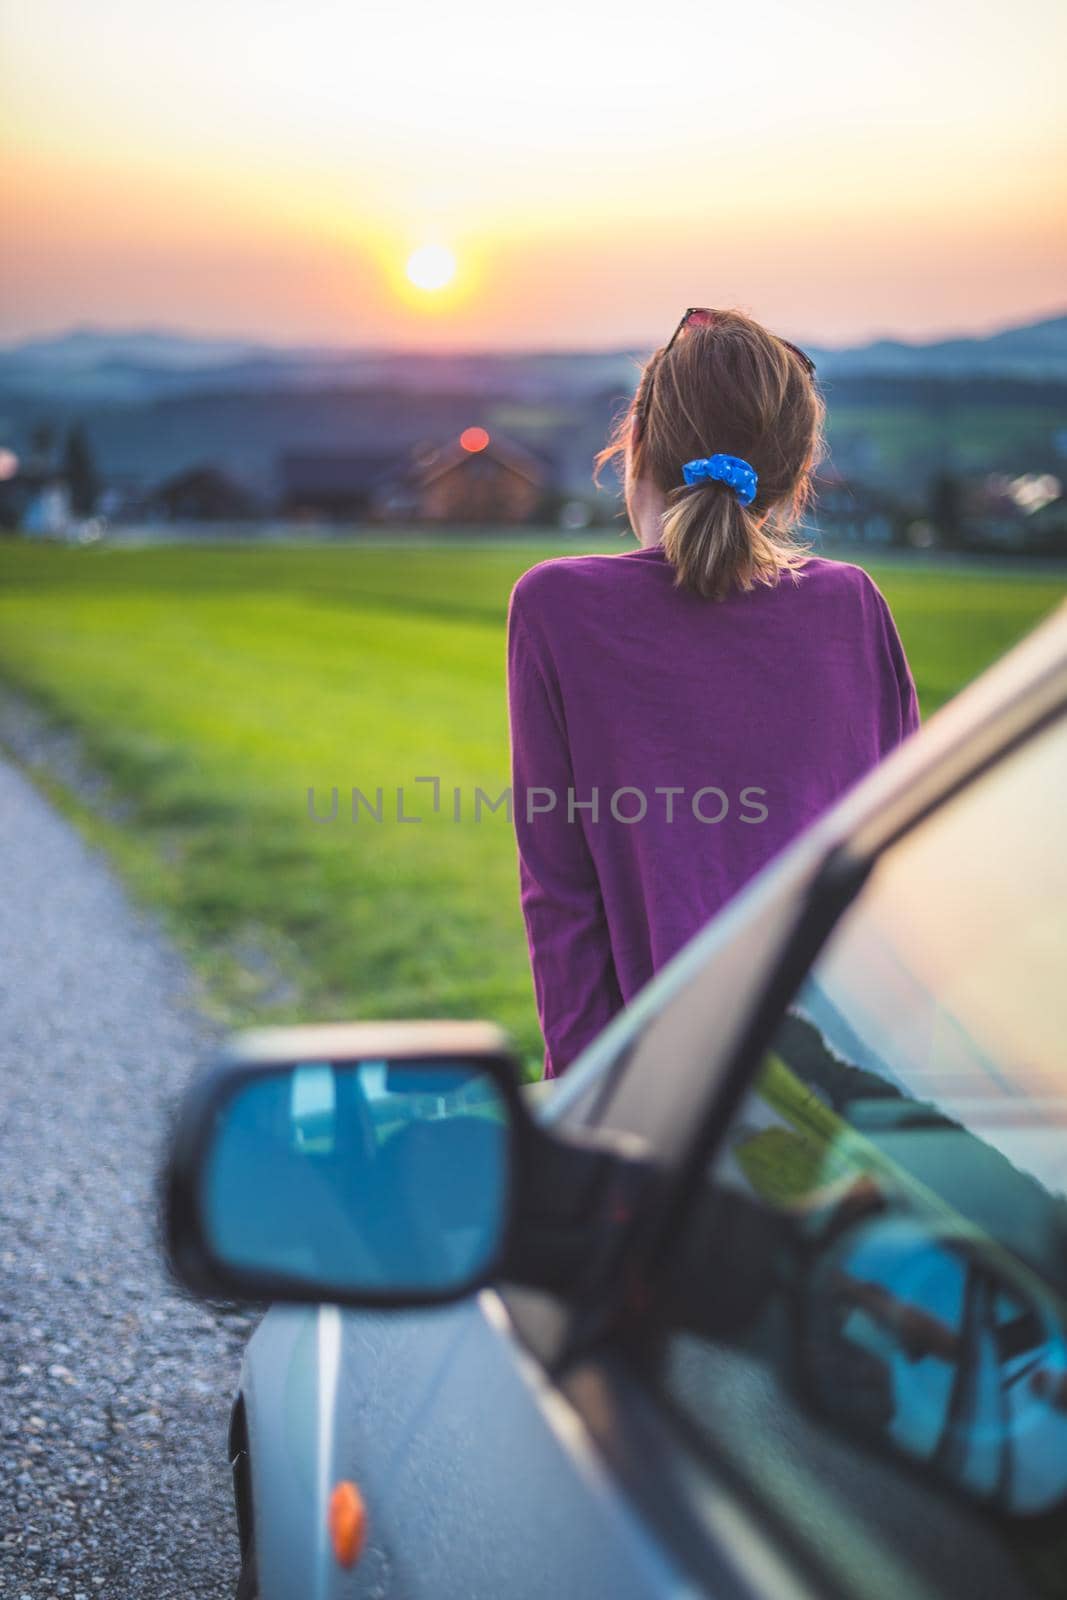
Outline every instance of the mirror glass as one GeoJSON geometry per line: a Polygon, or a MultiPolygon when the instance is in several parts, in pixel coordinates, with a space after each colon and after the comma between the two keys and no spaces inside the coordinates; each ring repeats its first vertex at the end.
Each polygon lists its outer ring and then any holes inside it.
{"type": "Polygon", "coordinates": [[[845,1229],[818,1257],[808,1285],[805,1351],[806,1376],[819,1406],[836,1422],[875,1436],[893,1451],[920,1462],[966,1494],[993,1503],[1012,1516],[1046,1513],[1067,1498],[1067,1339],[1060,1310],[1042,1284],[968,1235],[937,1230],[903,1216],[882,1216],[845,1229]]]}
{"type": "Polygon", "coordinates": [[[399,1061],[307,1062],[246,1077],[217,1114],[213,1139],[202,1168],[200,1206],[203,1229],[215,1257],[226,1266],[308,1285],[309,1298],[328,1299],[331,1294],[448,1292],[491,1268],[501,1247],[509,1203],[511,1116],[505,1092],[483,1066],[406,1059],[399,1061]]]}

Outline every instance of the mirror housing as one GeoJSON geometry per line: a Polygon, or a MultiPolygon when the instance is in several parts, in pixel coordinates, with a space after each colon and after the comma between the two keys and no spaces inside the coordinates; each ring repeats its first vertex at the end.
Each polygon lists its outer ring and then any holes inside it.
{"type": "Polygon", "coordinates": [[[163,1180],[163,1227],[170,1268],[179,1282],[199,1297],[263,1303],[282,1301],[376,1307],[427,1305],[457,1299],[498,1278],[580,1296],[600,1284],[634,1215],[633,1200],[651,1172],[634,1142],[595,1139],[580,1143],[558,1137],[537,1121],[521,1088],[521,1072],[502,1032],[490,1024],[445,1021],[324,1025],[253,1030],[236,1036],[183,1098],[163,1180]]]}

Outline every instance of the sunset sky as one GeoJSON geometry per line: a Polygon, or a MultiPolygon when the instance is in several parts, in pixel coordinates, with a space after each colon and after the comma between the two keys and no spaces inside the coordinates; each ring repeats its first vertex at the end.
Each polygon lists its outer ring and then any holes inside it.
{"type": "Polygon", "coordinates": [[[976,331],[1055,312],[1067,303],[1067,119],[1063,97],[1064,7],[1049,0],[986,8],[957,0],[715,4],[665,0],[644,7],[552,0],[522,8],[474,0],[415,5],[281,0],[1,0],[0,26],[4,248],[0,255],[0,340],[89,322],[330,343],[457,347],[645,346],[658,342],[688,303],[739,304],[787,335],[819,344],[976,331]],[[455,277],[443,288],[416,288],[404,264],[425,247],[421,262],[455,261],[455,277]]]}

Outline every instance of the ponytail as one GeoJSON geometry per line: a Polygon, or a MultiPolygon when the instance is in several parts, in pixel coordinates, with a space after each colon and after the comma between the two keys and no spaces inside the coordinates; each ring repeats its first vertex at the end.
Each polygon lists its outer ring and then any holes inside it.
{"type": "Polygon", "coordinates": [[[723,599],[734,587],[748,591],[757,583],[774,584],[785,570],[795,573],[809,554],[809,546],[767,530],[767,519],[741,503],[733,491],[720,483],[705,482],[675,490],[662,521],[661,544],[675,572],[675,584],[710,599],[723,599]]]}

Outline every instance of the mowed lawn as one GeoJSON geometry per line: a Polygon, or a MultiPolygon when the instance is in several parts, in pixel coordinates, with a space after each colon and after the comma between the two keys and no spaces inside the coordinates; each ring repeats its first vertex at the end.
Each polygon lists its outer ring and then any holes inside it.
{"type": "MultiPolygon", "coordinates": [[[[0,541],[0,677],[79,734],[90,762],[109,778],[114,797],[103,818],[72,802],[84,825],[112,850],[137,890],[163,910],[205,970],[230,1017],[488,1016],[509,1026],[532,1067],[541,1053],[520,917],[513,836],[504,811],[472,819],[475,788],[495,797],[508,785],[503,629],[509,589],[523,570],[563,547],[549,542],[439,545],[179,546],[142,549],[36,547],[0,541]],[[351,820],[351,788],[382,795],[383,821],[351,820]],[[334,786],[340,791],[337,821],[317,824],[308,815],[308,789],[327,816],[334,786]],[[440,779],[440,810],[433,806],[429,776],[440,779]],[[420,822],[398,821],[397,787],[407,814],[420,822]]],[[[874,566],[871,570],[894,608],[927,716],[1022,635],[1061,598],[1065,584],[1055,576],[874,566]]],[[[599,548],[623,547],[610,532],[599,548]]]]}

